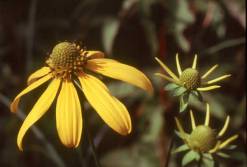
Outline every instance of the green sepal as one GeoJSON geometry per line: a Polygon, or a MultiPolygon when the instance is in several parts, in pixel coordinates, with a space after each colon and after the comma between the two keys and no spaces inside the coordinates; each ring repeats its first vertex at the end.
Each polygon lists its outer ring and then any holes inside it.
{"type": "Polygon", "coordinates": [[[181,86],[177,88],[173,91],[173,96],[180,96],[184,94],[187,90],[187,89],[181,86]]]}
{"type": "Polygon", "coordinates": [[[187,144],[184,144],[180,146],[173,151],[172,154],[174,154],[188,150],[189,148],[187,144]]]}
{"type": "Polygon", "coordinates": [[[173,91],[179,87],[181,86],[174,83],[170,83],[166,85],[164,89],[168,91],[173,91]]]}
{"type": "Polygon", "coordinates": [[[203,154],[202,161],[202,166],[205,167],[214,167],[215,165],[214,159],[213,158],[211,154],[203,154]]]}
{"type": "Polygon", "coordinates": [[[217,152],[216,154],[221,157],[224,158],[230,158],[230,155],[227,154],[222,152],[217,152]]]}
{"type": "Polygon", "coordinates": [[[187,165],[193,161],[198,159],[198,157],[200,157],[199,153],[196,152],[192,150],[188,152],[184,155],[184,156],[182,160],[182,166],[186,166],[187,165]]]}

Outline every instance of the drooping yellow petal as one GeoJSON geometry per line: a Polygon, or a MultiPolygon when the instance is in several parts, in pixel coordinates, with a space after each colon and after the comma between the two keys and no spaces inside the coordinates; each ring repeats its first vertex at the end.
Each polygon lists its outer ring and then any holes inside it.
{"type": "Polygon", "coordinates": [[[62,143],[67,147],[76,147],[79,145],[81,138],[83,124],[82,121],[82,112],[80,102],[75,88],[72,82],[68,81],[63,81],[61,90],[58,97],[56,107],[56,124],[59,137],[62,143]]]}
{"type": "Polygon", "coordinates": [[[231,76],[229,73],[228,75],[224,75],[220,77],[214,79],[206,82],[208,84],[212,84],[225,79],[231,76]]]}
{"type": "Polygon", "coordinates": [[[208,70],[201,78],[204,79],[212,73],[218,66],[218,64],[215,65],[208,70]]]}
{"type": "Polygon", "coordinates": [[[45,91],[40,97],[30,112],[25,119],[19,131],[17,138],[17,144],[20,150],[23,150],[22,145],[22,141],[24,136],[29,128],[38,120],[44,115],[49,108],[56,96],[58,89],[59,89],[60,81],[59,79],[54,79],[49,85],[47,89],[45,91]]]}
{"type": "Polygon", "coordinates": [[[229,125],[230,120],[230,116],[227,116],[225,123],[223,127],[219,133],[218,134],[219,137],[223,136],[227,129],[229,125]]]}
{"type": "Polygon", "coordinates": [[[192,67],[194,69],[196,69],[197,63],[197,54],[195,54],[192,67]]]}
{"type": "Polygon", "coordinates": [[[190,114],[191,120],[192,129],[193,131],[196,127],[195,119],[193,114],[192,110],[190,110],[190,114]]]}
{"type": "Polygon", "coordinates": [[[233,135],[235,136],[232,136],[220,144],[219,149],[221,149],[225,147],[230,144],[230,143],[238,138],[238,135],[233,135]]]}
{"type": "Polygon", "coordinates": [[[86,57],[92,59],[100,58],[104,58],[104,53],[99,51],[86,51],[86,57]]]}
{"type": "Polygon", "coordinates": [[[19,102],[21,97],[31,91],[38,87],[50,79],[51,79],[52,76],[51,75],[47,75],[43,77],[30,85],[17,95],[11,104],[10,107],[11,112],[16,112],[18,107],[19,102]]]}
{"type": "Polygon", "coordinates": [[[163,74],[159,73],[155,73],[155,75],[160,77],[164,79],[173,83],[175,83],[179,85],[180,85],[180,82],[177,81],[172,78],[169,77],[163,74]]]}
{"type": "Polygon", "coordinates": [[[179,78],[169,69],[170,68],[166,66],[161,60],[156,57],[155,58],[156,60],[165,71],[171,76],[174,80],[179,81],[179,78]]]}
{"type": "Polygon", "coordinates": [[[98,79],[90,75],[84,74],[82,74],[79,78],[82,88],[83,91],[87,99],[92,106],[104,121],[107,124],[114,130],[122,135],[126,135],[130,133],[132,129],[131,120],[128,112],[125,106],[119,101],[109,93],[109,91],[105,85],[98,79]]]}
{"type": "Polygon", "coordinates": [[[42,67],[42,68],[38,70],[33,73],[28,77],[27,84],[29,85],[35,81],[46,75],[51,72],[50,68],[48,67],[42,67]]]}
{"type": "Polygon", "coordinates": [[[214,86],[200,87],[196,89],[199,91],[208,91],[216,89],[222,87],[218,85],[212,85],[214,86]]]}
{"type": "Polygon", "coordinates": [[[204,125],[207,126],[209,126],[210,116],[210,108],[208,102],[206,105],[206,116],[204,125]]]}
{"type": "Polygon", "coordinates": [[[179,76],[182,74],[181,65],[180,67],[179,57],[177,53],[176,55],[176,63],[179,76]]]}
{"type": "Polygon", "coordinates": [[[87,61],[86,67],[91,70],[93,71],[112,78],[124,81],[131,84],[143,89],[151,93],[153,92],[153,88],[151,83],[149,79],[140,71],[133,67],[123,64],[111,59],[106,59],[101,58],[97,59],[94,59],[87,61]]]}

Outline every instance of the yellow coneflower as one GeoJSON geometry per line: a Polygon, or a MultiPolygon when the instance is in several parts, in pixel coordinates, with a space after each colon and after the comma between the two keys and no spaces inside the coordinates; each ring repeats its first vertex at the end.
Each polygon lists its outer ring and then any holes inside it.
{"type": "Polygon", "coordinates": [[[153,90],[150,80],[141,72],[135,68],[118,62],[111,59],[104,58],[104,53],[97,51],[88,51],[80,48],[80,46],[69,42],[61,42],[54,47],[51,54],[46,62],[47,66],[43,67],[32,74],[28,79],[28,87],[18,94],[13,101],[10,107],[12,112],[16,112],[21,97],[48,81],[50,82],[47,88],[40,97],[24,121],[19,131],[17,138],[17,144],[20,150],[23,150],[22,145],[22,140],[28,129],[46,113],[55,99],[57,94],[56,111],[56,125],[59,138],[64,145],[68,147],[77,147],[80,142],[83,127],[82,112],[82,109],[74,83],[79,83],[82,91],[88,101],[108,126],[117,132],[122,135],[126,135],[130,133],[132,129],[131,120],[128,112],[126,108],[119,100],[112,96],[106,86],[98,79],[90,74],[85,73],[89,70],[109,77],[127,82],[143,89],[151,93],[153,90]]]}
{"type": "Polygon", "coordinates": [[[178,54],[176,54],[176,63],[178,74],[178,76],[173,73],[163,62],[156,57],[157,62],[160,64],[163,69],[167,72],[169,76],[160,73],[156,73],[156,75],[161,77],[169,81],[178,85],[182,86],[188,90],[207,91],[208,91],[219,88],[221,87],[218,85],[212,85],[231,76],[230,74],[224,75],[208,81],[204,81],[218,66],[217,64],[210,68],[207,72],[202,75],[200,73],[197,69],[197,55],[195,55],[192,67],[182,70],[180,65],[179,58],[178,54]]]}
{"type": "Polygon", "coordinates": [[[196,125],[194,116],[192,110],[190,110],[191,124],[192,128],[192,132],[189,134],[185,132],[178,119],[176,117],[175,119],[177,127],[179,131],[179,135],[183,140],[185,144],[185,145],[180,146],[175,152],[177,152],[189,150],[196,152],[200,154],[210,155],[214,153],[217,153],[228,146],[230,143],[238,138],[238,135],[234,135],[230,137],[226,140],[222,142],[222,137],[225,133],[229,125],[230,119],[228,115],[225,122],[225,123],[222,129],[217,133],[215,129],[213,129],[209,126],[210,118],[210,108],[208,103],[206,106],[206,116],[204,124],[198,125],[196,125]]]}

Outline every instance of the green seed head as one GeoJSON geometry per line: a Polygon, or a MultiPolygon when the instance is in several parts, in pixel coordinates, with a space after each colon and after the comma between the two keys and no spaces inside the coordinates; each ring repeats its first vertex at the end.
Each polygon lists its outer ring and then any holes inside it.
{"type": "Polygon", "coordinates": [[[181,85],[182,83],[184,87],[191,90],[195,89],[199,87],[201,83],[199,72],[197,70],[190,68],[188,68],[184,70],[180,76],[179,81],[180,79],[181,85]]]}
{"type": "Polygon", "coordinates": [[[193,150],[200,152],[207,152],[215,147],[217,140],[217,135],[215,131],[209,127],[204,125],[199,125],[201,126],[197,126],[187,138],[187,142],[189,147],[193,150]]]}
{"type": "Polygon", "coordinates": [[[50,65],[51,63],[53,67],[58,68],[71,69],[76,63],[76,61],[80,55],[80,51],[75,44],[68,42],[62,42],[58,44],[53,48],[51,55],[50,53],[50,65]]]}

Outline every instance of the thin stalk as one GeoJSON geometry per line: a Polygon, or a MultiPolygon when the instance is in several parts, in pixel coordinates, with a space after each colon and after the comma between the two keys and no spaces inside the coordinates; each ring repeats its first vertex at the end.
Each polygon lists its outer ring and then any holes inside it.
{"type": "Polygon", "coordinates": [[[91,150],[95,163],[95,164],[97,167],[101,167],[99,160],[97,155],[95,146],[91,136],[90,131],[87,120],[85,118],[84,123],[85,135],[88,141],[91,148],[91,150]]]}

